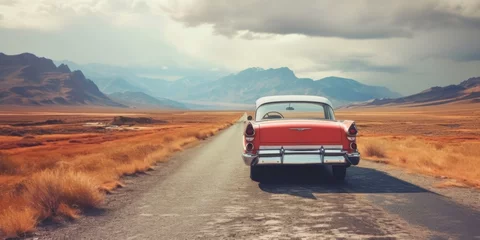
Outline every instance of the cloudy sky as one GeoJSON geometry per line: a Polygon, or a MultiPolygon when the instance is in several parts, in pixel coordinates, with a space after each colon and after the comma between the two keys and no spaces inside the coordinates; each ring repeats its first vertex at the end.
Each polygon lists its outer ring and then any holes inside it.
{"type": "Polygon", "coordinates": [[[355,79],[367,84],[383,85],[404,94],[413,93],[434,85],[448,85],[475,76],[480,76],[480,0],[421,0],[415,1],[351,0],[301,0],[297,1],[283,0],[187,0],[183,1],[157,0],[0,0],[0,51],[9,54],[28,52],[58,60],[66,59],[80,63],[100,63],[127,66],[146,66],[164,68],[174,67],[233,72],[252,67],[274,68],[286,66],[292,69],[298,76],[316,79],[333,75],[355,79]]]}

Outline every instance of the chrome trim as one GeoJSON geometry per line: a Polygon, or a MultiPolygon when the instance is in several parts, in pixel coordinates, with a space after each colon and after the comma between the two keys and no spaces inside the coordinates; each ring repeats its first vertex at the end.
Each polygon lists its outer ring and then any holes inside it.
{"type": "Polygon", "coordinates": [[[317,155],[321,153],[321,150],[320,149],[314,150],[299,150],[285,149],[284,153],[287,154],[306,154],[304,155],[313,154],[317,154],[317,155]]]}
{"type": "Polygon", "coordinates": [[[275,165],[284,164],[288,165],[295,164],[325,164],[332,165],[338,164],[343,165],[358,164],[361,155],[357,152],[351,154],[346,151],[343,151],[343,145],[327,145],[323,146],[319,145],[299,145],[297,146],[260,146],[258,152],[258,160],[253,163],[255,165],[275,165]]]}
{"type": "Polygon", "coordinates": [[[357,165],[360,160],[360,153],[358,152],[348,153],[347,151],[343,151],[343,145],[295,145],[293,146],[260,146],[257,154],[244,153],[242,156],[244,162],[247,166],[258,165],[277,165],[308,164],[343,165],[357,165]]]}
{"type": "Polygon", "coordinates": [[[322,164],[323,162],[322,157],[323,159],[323,156],[319,154],[311,154],[299,155],[295,155],[289,154],[291,155],[285,155],[283,160],[283,164],[322,164]]]}
{"type": "Polygon", "coordinates": [[[258,151],[259,155],[277,155],[281,154],[281,153],[280,149],[277,149],[273,150],[260,150],[258,151]]]}
{"type": "Polygon", "coordinates": [[[346,161],[345,156],[326,156],[324,159],[324,164],[337,164],[346,163],[346,161]]]}
{"type": "Polygon", "coordinates": [[[254,137],[247,137],[246,135],[245,140],[249,142],[250,142],[254,140],[254,137]]]}
{"type": "Polygon", "coordinates": [[[290,130],[301,131],[309,130],[312,128],[289,128],[290,130]]]}
{"type": "Polygon", "coordinates": [[[258,158],[258,162],[257,165],[277,165],[282,164],[282,158],[279,156],[275,156],[277,157],[266,157],[258,158]]]}
{"type": "Polygon", "coordinates": [[[360,153],[358,152],[352,152],[354,153],[350,153],[346,155],[347,160],[353,165],[358,165],[360,161],[361,157],[360,158],[360,153]]]}
{"type": "Polygon", "coordinates": [[[251,166],[253,161],[257,158],[257,155],[247,153],[243,153],[242,156],[243,162],[244,160],[245,165],[250,166],[251,166]]]}
{"type": "Polygon", "coordinates": [[[346,155],[349,157],[360,157],[360,153],[359,152],[356,152],[352,153],[346,155]]]}
{"type": "Polygon", "coordinates": [[[336,153],[340,154],[344,154],[345,152],[341,149],[325,149],[325,154],[338,154],[336,153]]]}

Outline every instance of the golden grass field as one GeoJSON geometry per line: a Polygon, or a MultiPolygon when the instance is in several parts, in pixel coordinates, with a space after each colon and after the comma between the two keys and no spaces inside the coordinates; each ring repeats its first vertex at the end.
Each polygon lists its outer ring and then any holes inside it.
{"type": "Polygon", "coordinates": [[[169,155],[208,137],[227,127],[240,118],[243,113],[237,112],[191,112],[173,111],[144,113],[140,112],[119,113],[114,110],[97,109],[73,112],[63,109],[57,112],[36,110],[32,112],[24,108],[13,111],[0,109],[0,236],[8,237],[25,235],[34,231],[37,224],[43,220],[60,221],[77,218],[82,210],[98,207],[103,201],[105,194],[122,185],[121,176],[144,172],[154,168],[155,163],[166,160],[169,155]],[[133,117],[148,117],[160,122],[150,124],[139,124],[116,127],[107,125],[117,115],[133,117]],[[44,124],[48,120],[61,120],[61,124],[44,124]]]}
{"type": "MultiPolygon", "coordinates": [[[[68,109],[46,110],[20,108],[15,111],[0,109],[0,232],[5,236],[23,236],[33,231],[38,223],[44,220],[59,221],[78,218],[83,210],[100,206],[107,192],[122,186],[121,176],[132,175],[154,168],[155,163],[166,160],[168,156],[229,126],[241,116],[243,112],[186,112],[178,111],[150,112],[134,111],[121,113],[99,108],[72,111],[68,109]],[[132,117],[148,117],[160,122],[112,127],[107,124],[117,115],[132,117]],[[61,124],[44,124],[48,120],[61,120],[61,124]]],[[[336,112],[337,119],[356,121],[359,129],[358,145],[364,159],[395,165],[413,172],[446,178],[439,187],[457,186],[461,187],[468,186],[480,187],[480,168],[478,163],[480,152],[480,104],[455,104],[426,107],[391,107],[356,109],[343,109],[336,112]]]]}
{"type": "Polygon", "coordinates": [[[336,112],[337,119],[352,119],[356,121],[359,130],[358,145],[363,159],[367,159],[394,165],[405,168],[413,172],[444,178],[446,179],[436,187],[456,186],[461,187],[469,186],[480,187],[480,104],[453,104],[424,107],[389,107],[340,110],[336,112]]]}

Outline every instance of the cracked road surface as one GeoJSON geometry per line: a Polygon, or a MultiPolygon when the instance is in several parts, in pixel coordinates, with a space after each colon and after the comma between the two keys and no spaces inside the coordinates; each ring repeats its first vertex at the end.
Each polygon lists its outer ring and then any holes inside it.
{"type": "Polygon", "coordinates": [[[126,178],[127,187],[108,197],[105,209],[87,213],[86,217],[65,226],[48,226],[35,237],[41,239],[339,239],[476,239],[480,239],[480,213],[475,209],[458,204],[450,199],[394,177],[365,163],[348,169],[347,183],[335,183],[328,168],[316,167],[274,168],[263,183],[250,181],[248,167],[244,166],[241,156],[242,149],[241,138],[243,123],[238,123],[214,137],[171,158],[169,162],[158,165],[157,170],[135,178],[126,178]]]}

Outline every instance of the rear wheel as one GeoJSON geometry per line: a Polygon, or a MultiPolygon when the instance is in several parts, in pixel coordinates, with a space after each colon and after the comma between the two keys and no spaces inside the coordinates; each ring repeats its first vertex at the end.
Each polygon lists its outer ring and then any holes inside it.
{"type": "Polygon", "coordinates": [[[259,182],[261,180],[262,176],[262,171],[261,171],[262,169],[258,167],[252,166],[250,168],[250,176],[251,180],[259,182]]]}
{"type": "Polygon", "coordinates": [[[346,171],[347,167],[345,166],[332,166],[332,171],[334,178],[338,181],[344,181],[346,176],[346,171]]]}

